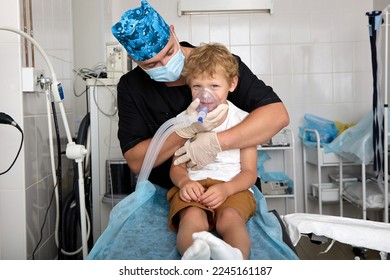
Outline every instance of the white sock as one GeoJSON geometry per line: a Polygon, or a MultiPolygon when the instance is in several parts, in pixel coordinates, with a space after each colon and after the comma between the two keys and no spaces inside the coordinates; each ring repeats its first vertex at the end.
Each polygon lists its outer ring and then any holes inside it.
{"type": "Polygon", "coordinates": [[[210,249],[208,245],[204,240],[200,239],[196,239],[193,243],[184,253],[182,257],[182,260],[210,260],[210,249]]]}
{"type": "Polygon", "coordinates": [[[210,247],[211,258],[215,260],[243,260],[242,252],[238,249],[233,247],[232,246],[221,239],[206,231],[201,231],[203,232],[198,232],[193,234],[193,238],[195,241],[198,240],[203,240],[208,243],[209,249],[210,247]]]}

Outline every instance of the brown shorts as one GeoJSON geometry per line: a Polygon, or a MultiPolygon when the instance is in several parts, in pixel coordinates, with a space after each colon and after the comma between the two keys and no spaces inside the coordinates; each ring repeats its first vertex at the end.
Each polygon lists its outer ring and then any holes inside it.
{"type": "MultiPolygon", "coordinates": [[[[227,208],[232,208],[236,209],[242,218],[245,222],[255,213],[256,209],[256,202],[252,192],[248,190],[242,191],[233,195],[228,197],[224,203],[215,209],[210,209],[203,205],[199,203],[195,202],[185,202],[179,198],[179,188],[175,186],[169,190],[167,194],[167,199],[170,203],[170,210],[168,223],[168,227],[173,231],[177,232],[179,223],[179,218],[177,214],[183,209],[191,206],[195,206],[205,210],[208,214],[209,226],[209,230],[213,230],[215,226],[216,219],[221,211],[227,208]]],[[[208,178],[203,180],[198,181],[201,185],[207,188],[217,183],[223,182],[221,181],[208,178]]]]}

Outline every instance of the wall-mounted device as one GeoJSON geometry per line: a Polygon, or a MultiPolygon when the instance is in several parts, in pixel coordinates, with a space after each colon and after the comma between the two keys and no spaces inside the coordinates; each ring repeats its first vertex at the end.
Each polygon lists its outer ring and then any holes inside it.
{"type": "Polygon", "coordinates": [[[44,75],[44,71],[42,70],[38,70],[32,67],[23,67],[22,70],[22,91],[25,92],[32,93],[43,92],[44,90],[44,84],[46,79],[44,75]]]}
{"type": "Polygon", "coordinates": [[[124,47],[118,42],[107,42],[106,45],[106,62],[107,74],[107,78],[119,78],[124,74],[131,70],[131,60],[128,55],[124,47]]]}

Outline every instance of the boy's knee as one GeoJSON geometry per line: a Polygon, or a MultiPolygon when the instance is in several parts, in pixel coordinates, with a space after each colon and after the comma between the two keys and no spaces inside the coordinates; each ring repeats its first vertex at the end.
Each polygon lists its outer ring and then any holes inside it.
{"type": "Polygon", "coordinates": [[[235,226],[236,224],[236,222],[242,222],[242,218],[238,212],[238,211],[232,208],[224,208],[219,214],[216,223],[216,227],[217,231],[222,230],[234,224],[235,226]]]}
{"type": "Polygon", "coordinates": [[[180,211],[180,223],[189,222],[193,224],[197,224],[202,228],[206,230],[209,228],[208,217],[207,219],[207,214],[203,209],[196,207],[188,207],[180,211]]]}

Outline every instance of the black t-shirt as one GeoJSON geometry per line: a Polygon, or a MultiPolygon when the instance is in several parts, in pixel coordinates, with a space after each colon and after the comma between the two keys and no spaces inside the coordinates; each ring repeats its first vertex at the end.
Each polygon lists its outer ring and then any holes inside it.
{"type": "MultiPolygon", "coordinates": [[[[188,86],[167,87],[164,83],[154,81],[140,67],[136,67],[135,69],[122,76],[117,86],[119,123],[118,138],[120,142],[122,153],[124,153],[142,141],[153,137],[153,136],[161,125],[181,112],[187,109],[192,100],[191,92],[188,86]]],[[[245,111],[250,112],[259,107],[269,104],[281,101],[271,87],[266,85],[254,75],[250,69],[236,56],[239,63],[239,77],[238,84],[234,92],[228,95],[228,99],[238,107],[245,111]]],[[[165,188],[171,188],[173,185],[169,177],[169,170],[172,160],[168,160],[152,170],[148,180],[165,188]]],[[[195,47],[186,42],[181,42],[181,45],[187,47],[195,47]]]]}

